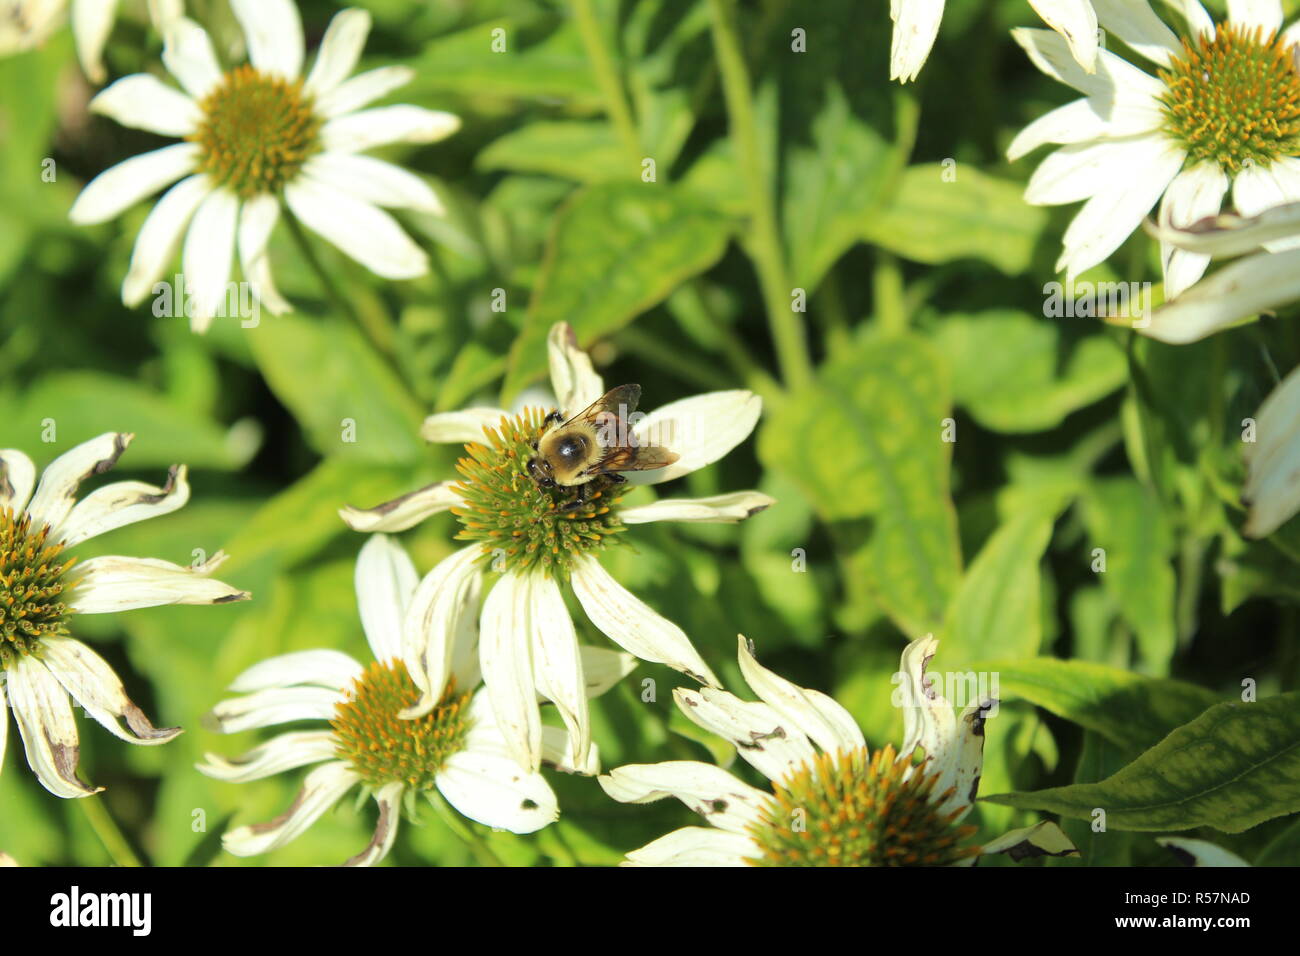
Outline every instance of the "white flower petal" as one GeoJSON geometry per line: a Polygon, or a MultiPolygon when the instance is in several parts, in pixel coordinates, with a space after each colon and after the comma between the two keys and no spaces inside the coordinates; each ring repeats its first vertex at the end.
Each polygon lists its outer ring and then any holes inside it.
{"type": "Polygon", "coordinates": [[[496,583],[488,594],[481,613],[480,666],[497,724],[506,740],[514,760],[525,770],[534,770],[539,766],[541,746],[541,722],[535,687],[532,654],[536,622],[532,618],[532,576],[506,573],[496,583]]]}
{"type": "Polygon", "coordinates": [[[591,747],[591,731],[586,689],[587,685],[574,626],[557,583],[551,578],[540,577],[533,581],[531,591],[533,629],[534,633],[533,662],[535,683],[538,693],[544,698],[553,702],[572,740],[575,758],[578,763],[585,764],[591,747]]]}
{"type": "Polygon", "coordinates": [[[740,756],[771,780],[779,781],[813,760],[817,753],[797,722],[785,719],[766,703],[744,701],[723,690],[705,687],[698,691],[678,688],[673,691],[674,698],[683,714],[702,728],[732,743],[740,756]]]}
{"type": "Polygon", "coordinates": [[[1256,414],[1256,442],[1244,445],[1248,475],[1241,497],[1251,508],[1244,532],[1250,537],[1264,537],[1272,533],[1300,509],[1300,429],[1300,372],[1293,370],[1267,397],[1256,414]]]}
{"type": "Polygon", "coordinates": [[[223,845],[227,851],[239,856],[250,856],[267,852],[285,845],[303,833],[350,789],[361,782],[359,776],[340,760],[318,766],[308,774],[302,788],[287,811],[268,823],[237,827],[223,835],[223,845]]]}
{"type": "MultiPolygon", "coordinates": [[[[1014,161],[1045,144],[1080,144],[1111,134],[1111,124],[1095,107],[1091,99],[1082,98],[1050,111],[1034,120],[1015,137],[1006,152],[1008,160],[1014,161]]],[[[1126,135],[1142,130],[1127,130],[1114,135],[1126,135]]]]}
{"type": "Polygon", "coordinates": [[[394,539],[380,533],[369,538],[359,554],[355,571],[355,586],[362,625],[369,644],[377,660],[385,664],[403,657],[403,619],[420,579],[408,554],[394,539]]]}
{"type": "Polygon", "coordinates": [[[430,516],[461,504],[461,499],[452,489],[456,483],[448,481],[436,483],[368,509],[360,509],[349,506],[339,510],[339,515],[352,530],[363,532],[399,532],[414,527],[430,516]]]}
{"type": "Polygon", "coordinates": [[[1265,37],[1277,32],[1282,26],[1282,12],[1280,0],[1227,0],[1229,20],[1233,26],[1260,29],[1265,37]]]}
{"type": "Polygon", "coordinates": [[[576,335],[568,323],[557,323],[549,330],[547,342],[548,364],[553,391],[559,404],[560,410],[565,419],[580,413],[604,395],[605,391],[602,379],[594,370],[589,356],[579,347],[576,335]]]}
{"type": "Polygon", "coordinates": [[[363,666],[348,654],[334,649],[317,649],[292,652],[263,660],[241,672],[229,685],[230,690],[239,693],[303,685],[311,685],[339,691],[347,691],[364,670],[363,666]]]}
{"type": "Polygon", "coordinates": [[[403,624],[403,656],[412,679],[421,690],[421,699],[416,705],[400,712],[403,719],[412,719],[429,713],[443,696],[449,678],[453,676],[453,665],[458,642],[465,633],[464,618],[473,616],[477,608],[481,550],[478,545],[471,545],[456,552],[441,561],[420,581],[408,606],[403,624]]]}
{"type": "Polygon", "coordinates": [[[148,74],[136,74],[118,79],[92,99],[88,107],[93,112],[110,117],[123,126],[145,130],[165,136],[183,137],[195,132],[203,114],[191,98],[148,74]]]}
{"type": "Polygon", "coordinates": [[[196,102],[200,102],[222,81],[222,72],[215,55],[210,38],[206,31],[196,23],[186,18],[170,21],[163,29],[164,39],[163,62],[168,70],[196,102]]]}
{"type": "Polygon", "coordinates": [[[364,850],[346,861],[344,865],[349,867],[370,866],[380,862],[390,851],[396,837],[401,813],[401,802],[405,787],[402,783],[396,782],[385,785],[375,792],[374,797],[378,807],[378,818],[375,830],[370,841],[364,850]]]}
{"type": "Polygon", "coordinates": [[[1270,208],[1255,217],[1245,218],[1229,213],[1224,213],[1186,229],[1180,229],[1158,225],[1151,233],[1158,238],[1185,250],[1216,256],[1229,256],[1258,250],[1262,245],[1300,238],[1300,203],[1293,202],[1270,208]]]}
{"type": "MultiPolygon", "coordinates": [[[[1216,164],[1203,162],[1183,171],[1172,181],[1161,203],[1159,220],[1167,228],[1184,228],[1202,219],[1217,214],[1229,185],[1228,178],[1216,164]]],[[[1197,281],[1203,274],[1210,261],[1209,256],[1180,249],[1167,242],[1161,242],[1166,298],[1175,298],[1197,281]]]]}
{"type": "Polygon", "coordinates": [[[325,152],[314,157],[304,166],[304,174],[328,186],[380,207],[409,209],[419,212],[436,215],[445,215],[445,209],[431,187],[421,178],[393,164],[370,156],[333,152],[325,152]]]}
{"type": "Polygon", "coordinates": [[[81,578],[69,593],[68,604],[74,612],[89,614],[104,613],[175,604],[224,604],[250,599],[249,593],[207,576],[226,556],[219,553],[202,566],[184,567],[160,560],[117,556],[96,557],[76,566],[81,578]]]}
{"type": "Polygon", "coordinates": [[[267,248],[271,234],[280,216],[280,203],[278,198],[270,194],[262,194],[243,202],[239,215],[237,242],[242,272],[258,301],[276,315],[291,311],[292,307],[279,293],[272,279],[267,248]]]}
{"type": "Polygon", "coordinates": [[[559,809],[554,793],[540,773],[523,770],[516,761],[502,756],[465,750],[450,756],[436,776],[436,786],[445,799],[464,816],[490,826],[519,834],[535,832],[559,818],[559,809]]]}
{"type": "Polygon", "coordinates": [[[28,656],[18,656],[6,671],[8,698],[23,741],[27,762],[45,788],[58,797],[73,798],[89,796],[103,789],[86,787],[77,777],[79,750],[77,730],[66,692],[40,661],[28,656]]]}
{"type": "Polygon", "coordinates": [[[931,679],[926,675],[926,670],[940,643],[929,635],[909,643],[902,653],[899,672],[895,677],[896,683],[901,678],[899,688],[904,714],[904,739],[898,755],[903,759],[909,759],[918,746],[924,750],[929,773],[943,772],[950,766],[958,735],[957,721],[951,704],[933,688],[931,679]]]}
{"type": "MultiPolygon", "coordinates": [[[[1182,11],[1188,24],[1188,32],[1193,35],[1204,36],[1212,38],[1216,35],[1216,31],[1213,19],[1198,0],[1182,0],[1182,11]]],[[[1178,5],[1176,0],[1168,0],[1173,5],[1178,5]]]]}
{"type": "Polygon", "coordinates": [[[105,473],[113,467],[135,436],[127,433],[108,432],[100,435],[74,447],[51,462],[42,473],[38,486],[27,507],[35,525],[45,524],[54,529],[60,529],[73,507],[80,484],[91,476],[105,473]]]}
{"type": "Polygon", "coordinates": [[[1203,840],[1174,837],[1163,837],[1156,840],[1157,844],[1171,849],[1178,858],[1189,865],[1197,867],[1250,867],[1249,863],[1236,854],[1203,840]]]}
{"type": "Polygon", "coordinates": [[[169,468],[167,483],[160,487],[136,481],[116,482],[93,491],[74,506],[56,533],[68,547],[115,529],[177,511],[189,501],[190,493],[186,467],[182,465],[169,468]]]}
{"type": "Polygon", "coordinates": [[[426,417],[421,428],[421,436],[427,441],[433,443],[446,443],[481,442],[485,440],[484,429],[499,427],[502,419],[509,417],[507,412],[500,409],[484,407],[473,407],[454,412],[438,413],[426,417]]]}
{"type": "Polygon", "coordinates": [[[674,831],[638,849],[628,852],[625,865],[655,867],[694,867],[749,866],[748,859],[759,857],[758,849],[750,837],[741,834],[700,827],[685,827],[674,831]]]}
{"type": "Polygon", "coordinates": [[[371,27],[371,15],[365,11],[358,9],[345,9],[332,18],[323,37],[316,60],[304,84],[304,92],[314,97],[319,97],[332,91],[349,76],[356,66],[362,52],[371,27]]]}
{"type": "Polygon", "coordinates": [[[449,137],[459,129],[461,124],[460,118],[453,114],[410,105],[392,105],[341,115],[327,121],[321,129],[321,144],[327,152],[358,152],[393,143],[433,143],[449,137]]]}
{"type": "Polygon", "coordinates": [[[1030,4],[1043,20],[1065,39],[1076,61],[1088,72],[1093,72],[1098,49],[1098,29],[1097,18],[1090,0],[1030,0],[1030,4]]]}
{"type": "Polygon", "coordinates": [[[1183,52],[1181,44],[1174,32],[1155,14],[1146,0],[1091,0],[1098,21],[1103,28],[1120,39],[1135,51],[1162,66],[1167,66],[1172,55],[1181,56],[1183,52]]]}
{"type": "Polygon", "coordinates": [[[1160,98],[1166,89],[1162,82],[1105,49],[1098,49],[1095,64],[1095,72],[1088,73],[1078,64],[1064,39],[1053,31],[1018,27],[1012,31],[1013,39],[1024,49],[1035,66],[1047,75],[1094,99],[1099,113],[1104,116],[1111,116],[1111,110],[1145,106],[1160,98]]]}
{"type": "Polygon", "coordinates": [[[231,0],[231,8],[243,28],[252,65],[262,72],[277,75],[288,80],[298,79],[304,56],[304,45],[301,20],[296,5],[290,0],[231,0]]]}
{"type": "Polygon", "coordinates": [[[600,697],[636,668],[638,661],[633,655],[620,651],[580,644],[583,671],[586,679],[586,693],[589,698],[600,697]]]}
{"type": "Polygon", "coordinates": [[[734,523],[747,519],[775,504],[775,499],[756,491],[741,491],[704,498],[678,498],[662,499],[649,504],[623,509],[620,513],[621,520],[627,524],[634,524],[667,521],[699,523],[734,523]]]}
{"type": "Polygon", "coordinates": [[[170,185],[194,170],[199,154],[199,146],[187,141],[135,156],[100,173],[81,192],[69,212],[70,221],[79,225],[101,223],[113,218],[139,201],[170,185]]]}
{"type": "Polygon", "coordinates": [[[573,739],[566,729],[547,725],[543,726],[542,743],[542,758],[544,763],[551,765],[562,772],[594,776],[600,772],[600,762],[598,748],[593,741],[587,749],[585,756],[579,760],[573,745],[573,739]]]}
{"type": "Polygon", "coordinates": [[[733,833],[744,833],[749,825],[758,821],[764,806],[772,799],[769,795],[743,782],[725,770],[713,765],[695,761],[668,761],[655,764],[635,764],[619,767],[598,778],[600,785],[612,799],[625,803],[647,803],[670,797],[676,797],[714,826],[733,833]]]}
{"type": "Polygon", "coordinates": [[[230,309],[227,296],[233,266],[240,201],[232,192],[220,187],[213,190],[199,205],[185,239],[182,260],[182,270],[192,303],[191,327],[197,332],[206,331],[215,315],[237,315],[237,310],[230,309]]]}
{"type": "MultiPolygon", "coordinates": [[[[106,75],[102,56],[116,16],[117,0],[73,0],[71,22],[77,54],[83,70],[93,83],[102,83],[106,75]]],[[[24,14],[20,8],[11,14],[18,18],[24,14]]]]}
{"type": "Polygon", "coordinates": [[[719,460],[751,434],[761,414],[762,400],[747,390],[730,390],[701,394],[660,407],[635,424],[634,433],[641,445],[664,446],[679,456],[677,461],[661,470],[628,473],[626,477],[631,484],[656,484],[696,471],[719,460]]]}
{"type": "MultiPolygon", "coordinates": [[[[214,187],[207,175],[199,174],[184,179],[174,185],[155,203],[137,236],[129,269],[122,286],[122,301],[129,307],[136,307],[150,294],[176,256],[180,248],[182,239],[196,210],[214,187]]],[[[182,294],[178,288],[174,293],[182,294]]]]}
{"type": "Polygon", "coordinates": [[[1147,135],[1067,145],[1047,156],[1034,171],[1025,190],[1025,201],[1035,205],[1055,205],[1078,202],[1116,189],[1116,182],[1139,162],[1145,162],[1151,154],[1155,140],[1147,135]]]}
{"type": "Polygon", "coordinates": [[[338,117],[360,109],[410,82],[415,77],[415,70],[405,66],[387,66],[374,69],[351,77],[317,99],[316,108],[319,115],[329,118],[338,117]]]}
{"type": "Polygon", "coordinates": [[[347,698],[338,691],[322,687],[300,686],[269,688],[219,702],[209,716],[221,733],[235,733],[246,730],[305,720],[332,720],[336,715],[336,706],[347,698]]]}
{"type": "Polygon", "coordinates": [[[286,187],[285,197],[292,212],[305,224],[343,252],[381,277],[392,279],[408,279],[422,275],[428,271],[428,257],[407,235],[392,216],[371,204],[323,184],[304,178],[286,187]]]}
{"type": "Polygon", "coordinates": [[[982,772],[982,761],[987,715],[996,702],[993,698],[985,698],[965,708],[957,720],[957,738],[948,765],[935,785],[934,794],[941,794],[952,788],[953,794],[940,804],[940,813],[959,811],[956,821],[963,819],[973,805],[977,795],[982,772]]]}
{"type": "Polygon", "coordinates": [[[634,595],[615,581],[595,558],[588,558],[578,562],[573,569],[571,580],[574,592],[592,623],[618,645],[643,660],[666,664],[692,677],[703,684],[718,686],[717,679],[680,628],[652,610],[634,595]]]}
{"type": "Polygon", "coordinates": [[[25,453],[16,449],[0,449],[0,508],[10,508],[17,512],[24,511],[31,496],[36,478],[35,465],[25,453]]]}
{"type": "Polygon", "coordinates": [[[890,78],[904,83],[915,79],[926,61],[936,39],[944,8],[944,0],[891,0],[891,19],[893,23],[891,42],[890,78]]]}
{"type": "Polygon", "coordinates": [[[742,635],[738,640],[738,656],[741,672],[750,688],[785,721],[791,723],[827,753],[846,752],[867,747],[862,732],[849,712],[830,697],[815,690],[800,687],[762,666],[755,657],[750,643],[742,635]]]}
{"type": "Polygon", "coordinates": [[[153,745],[166,743],[181,733],[181,727],[156,728],[137,705],[129,698],[121,681],[109,665],[97,654],[83,643],[67,637],[53,637],[42,640],[43,663],[63,687],[86,711],[90,716],[116,736],[131,743],[153,745]]]}
{"type": "Polygon", "coordinates": [[[1233,183],[1233,201],[1239,215],[1247,218],[1256,216],[1268,209],[1285,204],[1289,201],[1281,184],[1270,168],[1256,165],[1251,165],[1238,172],[1233,183]]]}

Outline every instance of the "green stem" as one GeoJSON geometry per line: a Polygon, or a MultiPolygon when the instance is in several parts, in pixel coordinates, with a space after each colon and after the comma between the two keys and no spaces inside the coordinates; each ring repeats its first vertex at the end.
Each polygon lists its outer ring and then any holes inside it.
{"type": "Polygon", "coordinates": [[[605,103],[605,109],[634,165],[633,169],[639,169],[644,156],[635,121],[612,54],[606,43],[600,24],[595,15],[591,0],[571,0],[577,26],[605,103]]]}
{"type": "Polygon", "coordinates": [[[749,251],[757,269],[783,379],[788,388],[798,388],[811,381],[813,370],[802,319],[792,308],[791,293],[774,200],[765,175],[747,68],[742,53],[735,17],[734,0],[710,0],[713,36],[728,114],[733,150],[746,186],[752,229],[749,251]]]}
{"type": "Polygon", "coordinates": [[[430,803],[443,821],[468,847],[482,865],[497,867],[506,866],[481,837],[444,799],[438,791],[432,789],[427,795],[430,803]]]}
{"type": "Polygon", "coordinates": [[[101,797],[92,796],[77,799],[75,802],[80,805],[90,825],[115,864],[122,867],[141,867],[142,864],[117,826],[101,797]]]}
{"type": "Polygon", "coordinates": [[[888,252],[878,249],[876,255],[876,265],[873,275],[873,286],[876,316],[880,329],[891,334],[899,334],[907,330],[909,319],[901,268],[898,259],[888,252]]]}

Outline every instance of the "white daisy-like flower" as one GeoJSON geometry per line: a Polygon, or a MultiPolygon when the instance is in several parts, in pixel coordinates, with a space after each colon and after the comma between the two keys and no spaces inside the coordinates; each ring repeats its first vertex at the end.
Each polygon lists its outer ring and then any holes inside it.
{"type": "MultiPolygon", "coordinates": [[[[234,761],[209,753],[199,769],[209,776],[238,784],[314,764],[291,808],[270,823],[239,827],[223,835],[224,848],[241,857],[268,852],[291,842],[353,788],[361,788],[378,803],[378,823],[370,844],[346,865],[369,865],[381,861],[393,845],[402,808],[412,815],[416,797],[436,792],[468,819],[516,833],[531,833],[555,821],[559,812],[555,795],[541,773],[523,771],[510,755],[479,681],[473,615],[465,610],[478,599],[475,585],[456,586],[436,569],[420,581],[408,554],[387,535],[374,535],[362,548],[356,568],[356,588],[362,628],[376,660],[367,667],[337,649],[295,652],[263,661],[238,676],[230,688],[244,695],[220,703],[212,713],[221,730],[228,733],[298,721],[329,721],[329,729],[291,731],[277,736],[234,761]],[[436,703],[412,720],[404,715],[422,698],[422,687],[432,687],[436,703]],[[432,684],[422,668],[431,657],[448,663],[432,684]]],[[[584,695],[598,696],[628,673],[635,663],[629,655],[585,646],[574,650],[584,665],[584,695]]],[[[578,759],[565,729],[544,727],[540,747],[544,760],[567,772],[596,774],[599,762],[594,746],[578,759]]]]}
{"type": "MultiPolygon", "coordinates": [[[[69,0],[0,0],[0,57],[40,46],[63,23],[69,0]]],[[[119,0],[72,0],[72,26],[77,54],[83,70],[91,82],[102,83],[106,75],[103,63],[103,52],[118,13],[119,0]]],[[[161,32],[166,25],[183,14],[183,0],[148,0],[147,9],[154,27],[161,32]]]]}
{"type": "Polygon", "coordinates": [[[905,715],[904,743],[896,753],[891,744],[870,755],[862,732],[848,711],[827,695],[798,686],[760,665],[744,637],[739,640],[739,668],[760,701],[749,703],[715,687],[673,692],[680,710],[697,725],[735,745],[740,756],[772,783],[770,791],[754,787],[714,764],[686,760],[623,766],[598,779],[607,794],[623,803],[644,803],[675,796],[713,826],[681,828],[627,854],[627,864],[650,866],[844,866],[973,865],[980,854],[1007,853],[1014,859],[1078,854],[1057,825],[1045,821],[980,845],[964,845],[977,828],[960,824],[973,805],[981,775],[986,715],[996,701],[984,699],[958,713],[933,687],[925,672],[939,642],[930,636],[911,642],[902,653],[899,691],[905,715]],[[925,753],[922,763],[912,761],[918,747],[925,753]]]}
{"type": "MultiPolygon", "coordinates": [[[[1144,0],[1093,0],[1100,24],[1156,67],[1155,77],[1106,50],[1099,51],[1096,74],[1087,75],[1070,59],[1060,37],[1042,30],[1014,30],[1014,35],[1040,70],[1086,95],[1047,114],[1025,127],[1007,150],[1013,160],[1046,143],[1065,144],[1045,159],[1032,176],[1025,195],[1030,203],[1053,206],[1087,200],[1066,231],[1058,266],[1072,277],[1103,261],[1123,243],[1159,200],[1159,222],[1181,228],[1218,211],[1230,188],[1236,210],[1247,217],[1300,197],[1300,75],[1293,64],[1299,26],[1283,30],[1279,0],[1228,0],[1229,21],[1216,26],[1197,0],[1182,3],[1188,34],[1179,39],[1144,0]]],[[[1210,258],[1161,241],[1166,297],[1173,298],[1198,280],[1210,258]]]]}
{"type": "MultiPolygon", "coordinates": [[[[891,41],[891,79],[905,83],[914,80],[927,60],[937,36],[946,0],[891,0],[891,19],[894,25],[891,41]]],[[[1043,20],[1064,37],[1078,63],[1089,73],[1093,71],[1098,45],[1097,18],[1092,6],[1092,0],[1029,0],[1030,4],[1043,20]]]]}
{"type": "Polygon", "coordinates": [[[70,616],[176,604],[218,604],[247,599],[249,594],[208,576],[226,557],[219,553],[202,566],[189,568],[154,559],[102,555],[79,563],[65,552],[89,539],[121,527],[179,510],[190,498],[185,466],[174,466],[162,488],[133,480],[107,484],[76,501],[81,482],[112,469],[134,436],[108,432],[71,449],[48,465],[37,483],[35,465],[21,450],[0,449],[0,677],[0,764],[5,750],[8,711],[12,709],[30,766],[47,790],[62,798],[83,797],[99,791],[78,780],[79,738],[68,695],[114,735],[133,744],[164,744],[181,732],[180,728],[156,728],[126,694],[123,684],[107,663],[88,646],[68,635],[70,616]]]}
{"type": "MultiPolygon", "coordinates": [[[[529,475],[528,462],[536,453],[532,445],[548,427],[544,409],[526,409],[517,416],[490,407],[429,416],[421,432],[429,442],[465,442],[466,455],[459,463],[460,482],[440,482],[368,510],[345,508],[340,514],[354,530],[393,532],[408,529],[434,513],[451,510],[463,525],[458,537],[474,542],[443,561],[434,572],[446,577],[449,592],[477,586],[487,570],[501,572],[482,605],[480,658],[487,691],[512,752],[524,768],[536,768],[543,750],[537,695],[555,703],[574,740],[580,761],[591,740],[583,664],[561,586],[567,582],[592,623],[616,644],[643,660],[669,665],[705,684],[717,685],[716,678],[681,629],[620,585],[602,566],[597,555],[630,526],[658,521],[736,523],[768,507],[774,499],[752,490],[699,499],[668,498],[632,507],[622,507],[618,483],[607,486],[581,507],[569,509],[573,489],[544,488],[529,475]]],[[[639,445],[664,445],[678,456],[668,467],[627,474],[627,485],[666,482],[716,462],[752,433],[761,411],[761,400],[747,390],[711,392],[671,403],[630,424],[639,445]]],[[[605,394],[605,386],[567,324],[554,325],[548,339],[550,373],[562,420],[581,412],[605,394]]],[[[449,664],[430,658],[424,668],[431,681],[415,714],[427,712],[449,664]]]]}
{"type": "Polygon", "coordinates": [[[303,78],[304,43],[299,12],[291,0],[231,0],[246,37],[251,63],[222,72],[206,31],[184,17],[166,27],[163,63],[181,86],[179,90],[146,73],[123,77],[93,99],[90,108],[123,124],[185,141],[134,157],[103,172],[85,187],[69,213],[76,224],[103,223],[168,185],[141,228],[121,291],[124,304],[135,307],[148,296],[183,244],[181,260],[195,331],[204,331],[225,305],[236,251],[244,280],[262,305],[277,315],[292,308],[275,289],[266,252],[268,241],[284,207],[302,223],[380,277],[406,280],[427,272],[427,257],[383,206],[436,214],[443,209],[432,189],[419,176],[362,152],[391,142],[432,143],[453,134],[461,123],[453,114],[407,105],[365,107],[411,80],[414,72],[405,66],[380,67],[351,77],[370,29],[371,15],[355,8],[342,11],[330,21],[313,68],[303,78]]]}

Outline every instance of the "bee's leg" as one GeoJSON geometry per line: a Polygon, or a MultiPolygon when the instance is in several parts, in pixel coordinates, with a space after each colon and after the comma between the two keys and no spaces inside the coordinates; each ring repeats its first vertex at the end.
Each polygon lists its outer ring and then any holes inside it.
{"type": "MultiPolygon", "coordinates": [[[[543,425],[548,426],[561,423],[563,420],[563,413],[558,409],[556,409],[547,414],[543,420],[543,425]]],[[[534,443],[534,447],[536,447],[536,443],[534,443]]]]}
{"type": "Polygon", "coordinates": [[[626,476],[620,473],[607,473],[606,477],[611,484],[621,484],[626,482],[627,480],[626,476]]]}
{"type": "Polygon", "coordinates": [[[574,495],[571,499],[561,506],[559,510],[563,513],[568,513],[582,509],[588,504],[588,494],[591,482],[576,486],[576,491],[574,495]]]}

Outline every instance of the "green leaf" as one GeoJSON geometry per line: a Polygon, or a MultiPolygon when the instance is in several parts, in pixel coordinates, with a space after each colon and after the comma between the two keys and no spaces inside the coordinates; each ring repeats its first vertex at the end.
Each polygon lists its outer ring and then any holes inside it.
{"type": "Polygon", "coordinates": [[[984,427],[1000,432],[1015,433],[1043,431],[1060,425],[1067,415],[1114,392],[1127,381],[1128,371],[1123,352],[1104,334],[1088,335],[1066,344],[1060,323],[1007,309],[967,315],[947,315],[935,332],[935,342],[952,365],[954,398],[984,427]]]}
{"type": "Polygon", "coordinates": [[[1180,681],[1143,677],[1121,669],[1085,661],[1043,657],[1027,660],[980,660],[976,669],[998,675],[999,689],[1005,698],[1020,698],[1098,734],[1131,755],[1152,747],[1176,728],[1195,719],[1220,699],[1213,691],[1180,681]]]}
{"type": "MultiPolygon", "coordinates": [[[[1131,866],[1134,835],[1118,830],[1094,830],[1093,821],[1072,820],[1062,820],[1063,830],[1079,850],[1081,856],[1088,866],[1131,866]]],[[[1085,731],[1082,751],[1074,779],[1074,783],[1092,783],[1108,777],[1123,767],[1128,752],[1098,734],[1085,731]]]]}
{"type": "Polygon", "coordinates": [[[506,170],[529,173],[541,173],[585,183],[640,178],[640,167],[631,165],[628,155],[611,126],[606,122],[542,121],[529,124],[496,140],[479,153],[475,165],[484,170],[506,170]]]}
{"type": "Polygon", "coordinates": [[[592,186],[578,194],[558,215],[546,258],[523,328],[510,353],[504,395],[506,402],[545,371],[547,361],[545,343],[550,327],[558,321],[569,321],[582,344],[617,330],[668,296],[681,282],[711,267],[723,254],[731,229],[730,222],[691,198],[661,185],[637,183],[592,186]]]}
{"type": "Polygon", "coordinates": [[[798,485],[824,520],[837,523],[833,531],[847,561],[846,576],[862,575],[878,601],[906,632],[917,634],[938,628],[961,571],[955,516],[947,488],[952,444],[941,440],[942,421],[949,413],[948,391],[935,354],[922,339],[907,337],[865,339],[821,368],[812,386],[789,395],[788,401],[767,416],[758,443],[762,462],[798,485]]]}
{"type": "Polygon", "coordinates": [[[1229,833],[1239,833],[1272,818],[1300,811],[1300,692],[1292,692],[1250,704],[1235,701],[1218,704],[1188,724],[1182,726],[1120,771],[1098,784],[1079,784],[1033,792],[1009,793],[985,798],[997,803],[1085,819],[1097,808],[1105,809],[1107,826],[1119,830],[1175,831],[1207,826],[1229,833]]]}
{"type": "Polygon", "coordinates": [[[418,432],[424,414],[395,374],[374,351],[358,330],[340,319],[292,314],[264,319],[257,328],[248,330],[251,348],[268,385],[299,421],[313,446],[324,455],[392,463],[414,461],[424,448],[418,432]]]}
{"type": "Polygon", "coordinates": [[[862,223],[864,239],[909,259],[928,264],[939,264],[970,257],[988,262],[1007,275],[1019,275],[1030,266],[1035,246],[1047,221],[1047,211],[1024,203],[1021,185],[989,177],[968,163],[949,166],[937,163],[912,166],[904,173],[892,203],[862,223]]]}

